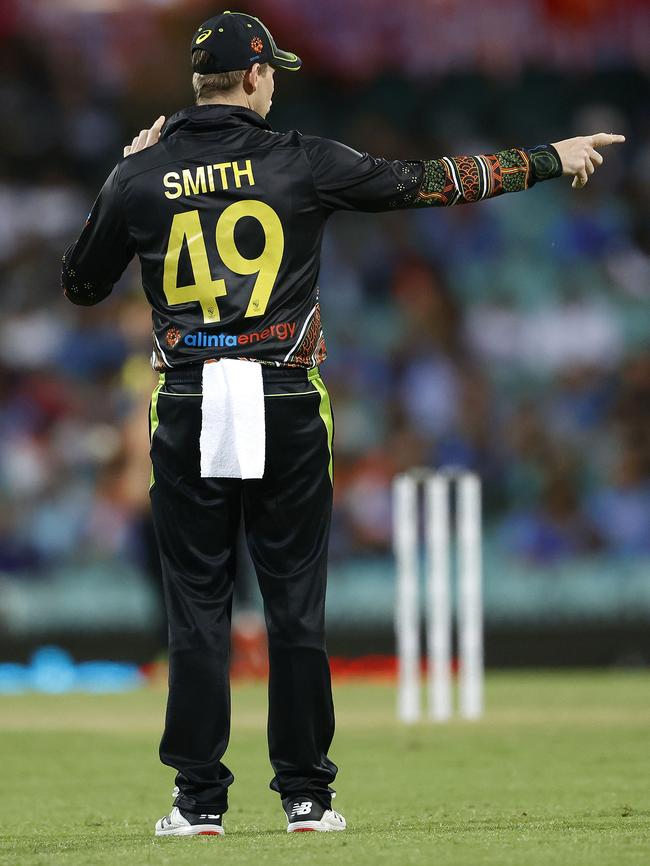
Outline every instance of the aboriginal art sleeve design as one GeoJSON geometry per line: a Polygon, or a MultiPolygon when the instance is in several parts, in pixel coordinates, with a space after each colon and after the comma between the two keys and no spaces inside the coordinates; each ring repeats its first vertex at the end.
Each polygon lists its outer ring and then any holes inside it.
{"type": "Polygon", "coordinates": [[[529,149],[515,147],[489,155],[445,157],[427,160],[388,160],[357,151],[338,142],[311,136],[301,136],[301,143],[310,165],[315,191],[323,211],[347,210],[371,212],[430,206],[447,206],[478,201],[505,193],[527,189],[539,181],[559,176],[562,172],[560,159],[553,145],[542,145],[529,149]]]}
{"type": "Polygon", "coordinates": [[[555,149],[548,145],[529,149],[512,148],[488,155],[446,157],[423,161],[423,175],[418,190],[410,195],[408,205],[414,207],[439,206],[443,207],[474,202],[506,193],[525,190],[538,181],[561,175],[561,163],[555,149]]]}

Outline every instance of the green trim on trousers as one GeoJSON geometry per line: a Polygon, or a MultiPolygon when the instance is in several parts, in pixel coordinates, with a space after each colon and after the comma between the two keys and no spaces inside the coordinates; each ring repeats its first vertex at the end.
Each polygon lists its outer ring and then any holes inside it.
{"type": "Polygon", "coordinates": [[[314,367],[308,371],[308,380],[313,383],[320,395],[320,400],[319,413],[325,425],[327,433],[328,448],[330,457],[328,470],[330,479],[333,485],[333,453],[332,449],[333,435],[333,419],[330,400],[328,392],[320,376],[319,367],[314,367]]]}

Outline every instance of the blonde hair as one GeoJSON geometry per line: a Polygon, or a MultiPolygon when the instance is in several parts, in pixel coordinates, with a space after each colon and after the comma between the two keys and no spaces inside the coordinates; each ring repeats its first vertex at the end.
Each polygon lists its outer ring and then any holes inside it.
{"type": "MultiPolygon", "coordinates": [[[[233,90],[243,81],[246,70],[237,70],[220,73],[210,73],[204,74],[194,70],[192,81],[195,98],[197,104],[208,101],[233,90]]],[[[205,51],[200,49],[193,52],[192,59],[193,70],[200,69],[203,64],[209,62],[211,56],[205,51]]],[[[263,76],[268,68],[268,63],[263,63],[259,69],[263,76]]]]}

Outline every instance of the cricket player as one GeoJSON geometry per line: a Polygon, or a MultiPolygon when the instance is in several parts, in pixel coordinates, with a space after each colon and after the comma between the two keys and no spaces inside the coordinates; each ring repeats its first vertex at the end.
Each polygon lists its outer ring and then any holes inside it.
{"type": "Polygon", "coordinates": [[[328,755],[334,732],[334,715],[324,629],[327,551],[332,501],[332,412],[319,369],[326,356],[318,287],[321,241],[328,216],[338,210],[374,212],[455,205],[519,191],[566,174],[582,187],[603,159],[597,148],[624,140],[620,135],[598,134],[528,148],[513,146],[494,154],[387,161],[320,137],[272,130],[266,119],[272,103],[276,70],[296,72],[302,64],[297,54],[280,50],[262,21],[244,13],[224,12],[201,24],[190,43],[196,104],[142,131],[127,148],[99,194],[80,236],[63,256],[62,281],[66,297],[75,304],[92,305],[106,298],[134,255],[140,259],[144,293],[153,310],[153,367],[159,374],[150,409],[152,511],[160,554],[169,627],[169,697],[159,757],[177,771],[172,812],[156,822],[155,835],[222,834],[232,773],[222,761],[228,744],[230,719],[229,648],[236,538],[241,512],[263,599],[269,646],[268,747],[274,774],[270,787],[281,796],[289,831],[344,831],[346,820],[331,807],[337,766],[328,755]]]}

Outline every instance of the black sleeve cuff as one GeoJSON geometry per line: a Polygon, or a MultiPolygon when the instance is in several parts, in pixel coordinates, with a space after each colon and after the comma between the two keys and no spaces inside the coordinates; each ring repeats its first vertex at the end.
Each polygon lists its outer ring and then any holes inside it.
{"type": "Polygon", "coordinates": [[[531,184],[535,182],[547,180],[562,176],[562,167],[561,160],[557,151],[552,144],[545,144],[528,149],[526,150],[529,157],[531,166],[531,184]]]}

